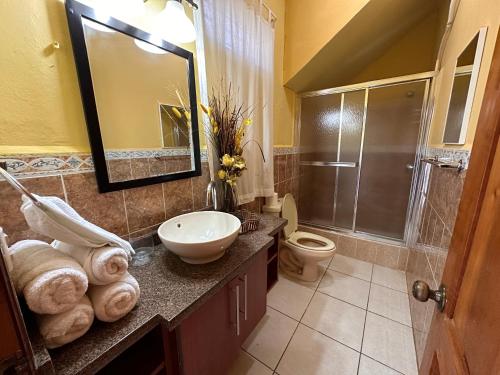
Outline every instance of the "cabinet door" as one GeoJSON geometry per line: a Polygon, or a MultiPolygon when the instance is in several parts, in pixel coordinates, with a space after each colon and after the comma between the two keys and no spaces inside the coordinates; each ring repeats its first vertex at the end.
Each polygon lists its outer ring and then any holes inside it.
{"type": "Polygon", "coordinates": [[[266,310],[267,286],[267,250],[259,253],[247,271],[240,276],[241,285],[240,302],[240,337],[241,343],[247,338],[265,314],[266,310]]]}
{"type": "Polygon", "coordinates": [[[238,305],[235,291],[242,289],[238,279],[224,287],[198,310],[181,323],[177,331],[182,369],[181,373],[188,375],[203,375],[226,374],[238,354],[240,345],[240,338],[237,334],[237,321],[238,305]]]}

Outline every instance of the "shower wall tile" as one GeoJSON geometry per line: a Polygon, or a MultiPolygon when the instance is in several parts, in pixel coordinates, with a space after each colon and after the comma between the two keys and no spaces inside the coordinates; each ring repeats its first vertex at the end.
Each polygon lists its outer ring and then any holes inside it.
{"type": "Polygon", "coordinates": [[[356,238],[345,235],[339,235],[338,238],[336,246],[337,247],[337,251],[339,254],[351,257],[356,257],[357,240],[356,238]]]}
{"type": "Polygon", "coordinates": [[[377,249],[378,245],[376,242],[358,239],[357,241],[356,254],[356,258],[371,263],[375,263],[377,259],[377,249]]]}
{"type": "Polygon", "coordinates": [[[466,173],[464,172],[458,174],[456,170],[438,168],[433,165],[430,170],[428,193],[420,192],[420,196],[424,203],[418,228],[417,242],[410,247],[407,268],[407,282],[410,299],[410,310],[412,318],[418,361],[421,362],[426,339],[435,309],[434,302],[421,303],[411,297],[411,288],[415,280],[422,280],[428,283],[431,288],[436,289],[440,284],[452,235],[466,173]]]}
{"type": "Polygon", "coordinates": [[[401,246],[399,249],[399,255],[397,269],[403,270],[406,271],[407,269],[408,262],[409,256],[410,251],[409,248],[401,246]]]}
{"type": "Polygon", "coordinates": [[[376,255],[376,259],[375,263],[382,266],[396,269],[398,266],[400,247],[391,245],[382,244],[378,244],[376,248],[377,253],[376,255]]]}

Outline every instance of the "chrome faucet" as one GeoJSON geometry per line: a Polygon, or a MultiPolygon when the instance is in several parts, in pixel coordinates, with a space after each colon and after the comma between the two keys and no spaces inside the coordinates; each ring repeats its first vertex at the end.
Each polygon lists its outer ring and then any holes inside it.
{"type": "Polygon", "coordinates": [[[207,207],[213,206],[213,210],[217,211],[220,209],[218,196],[217,189],[217,184],[214,180],[210,181],[207,187],[206,204],[207,207]]]}

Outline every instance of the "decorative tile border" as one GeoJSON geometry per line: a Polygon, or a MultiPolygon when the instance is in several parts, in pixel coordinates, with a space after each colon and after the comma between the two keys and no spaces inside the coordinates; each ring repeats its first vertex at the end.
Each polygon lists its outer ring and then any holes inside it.
{"type": "Polygon", "coordinates": [[[7,163],[7,171],[19,177],[32,176],[39,176],[50,175],[56,172],[65,174],[79,172],[94,171],[94,165],[90,154],[82,153],[75,153],[73,154],[54,154],[50,155],[44,154],[32,154],[10,155],[0,155],[0,161],[7,163]]]}
{"type": "Polygon", "coordinates": [[[437,156],[440,159],[448,159],[455,162],[462,160],[465,169],[467,169],[469,163],[471,151],[470,150],[447,148],[426,148],[425,153],[426,157],[433,157],[437,156]]]}
{"type": "Polygon", "coordinates": [[[283,147],[275,146],[273,149],[274,156],[275,155],[280,155],[295,154],[299,153],[299,148],[298,146],[290,147],[283,147]]]}
{"type": "MultiPolygon", "coordinates": [[[[7,171],[18,177],[36,177],[53,175],[54,173],[65,174],[94,171],[94,165],[92,157],[89,153],[68,153],[64,154],[30,154],[8,155],[0,155],[0,162],[7,162],[7,171]]],[[[142,151],[134,152],[120,152],[121,156],[115,154],[108,159],[118,159],[161,156],[182,156],[189,155],[189,152],[177,154],[175,150],[164,150],[167,152],[161,154],[152,152],[147,154],[142,154],[142,151]],[[129,154],[134,156],[124,157],[129,154]]],[[[200,149],[201,162],[208,162],[207,149],[200,149]]]]}

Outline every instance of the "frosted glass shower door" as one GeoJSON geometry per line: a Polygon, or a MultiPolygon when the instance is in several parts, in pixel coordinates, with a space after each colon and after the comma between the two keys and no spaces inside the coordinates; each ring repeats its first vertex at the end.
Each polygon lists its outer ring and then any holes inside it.
{"type": "Polygon", "coordinates": [[[411,187],[421,119],[427,85],[427,81],[417,81],[370,89],[368,98],[359,185],[355,231],[362,232],[402,240],[404,236],[411,187]]]}
{"type": "Polygon", "coordinates": [[[345,93],[323,95],[303,98],[301,104],[301,137],[300,141],[301,153],[301,173],[299,203],[299,221],[318,225],[353,230],[356,195],[364,113],[366,90],[360,90],[345,93]]]}
{"type": "Polygon", "coordinates": [[[337,152],[339,137],[341,106],[342,94],[333,94],[304,98],[301,103],[300,172],[299,207],[298,212],[300,221],[326,226],[331,226],[333,220],[334,194],[336,182],[336,168],[322,167],[321,164],[337,160],[337,152]]]}

